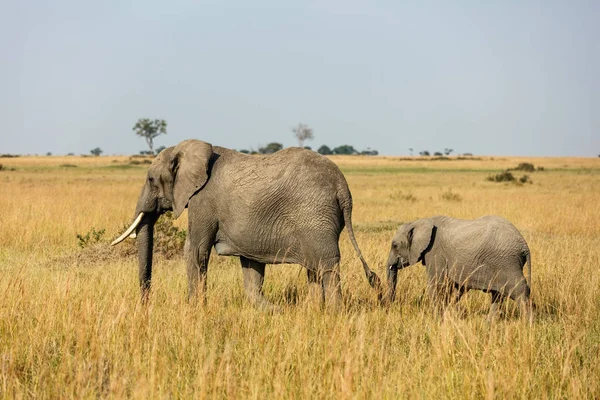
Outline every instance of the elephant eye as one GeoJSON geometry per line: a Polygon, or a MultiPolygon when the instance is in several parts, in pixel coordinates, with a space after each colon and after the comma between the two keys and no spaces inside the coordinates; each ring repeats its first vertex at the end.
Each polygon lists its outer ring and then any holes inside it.
{"type": "Polygon", "coordinates": [[[149,177],[148,180],[151,184],[154,183],[154,178],[153,177],[149,177]]]}

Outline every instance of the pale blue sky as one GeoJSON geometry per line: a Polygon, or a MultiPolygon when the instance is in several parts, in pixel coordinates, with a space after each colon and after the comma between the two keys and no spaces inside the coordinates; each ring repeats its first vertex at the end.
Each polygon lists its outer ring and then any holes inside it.
{"type": "Polygon", "coordinates": [[[449,147],[458,152],[492,155],[596,156],[600,151],[600,1],[434,1],[430,2],[372,1],[96,1],[4,1],[0,7],[0,109],[3,125],[0,131],[0,153],[87,153],[98,145],[108,154],[131,154],[147,148],[144,141],[130,130],[139,117],[167,119],[169,135],[158,138],[155,145],[172,145],[191,137],[238,149],[254,147],[276,140],[287,146],[296,144],[290,129],[299,122],[309,123],[316,133],[311,146],[349,144],[360,150],[370,146],[387,155],[408,155],[408,148],[433,151],[449,147]]]}

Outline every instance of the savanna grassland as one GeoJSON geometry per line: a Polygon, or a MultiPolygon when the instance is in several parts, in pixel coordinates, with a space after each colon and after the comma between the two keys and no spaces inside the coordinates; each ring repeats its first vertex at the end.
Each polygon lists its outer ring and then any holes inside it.
{"type": "MultiPolygon", "coordinates": [[[[507,317],[491,325],[486,319],[490,295],[471,291],[441,320],[432,315],[425,292],[425,270],[420,264],[399,272],[398,299],[388,310],[379,307],[345,231],[341,239],[344,308],[336,313],[321,309],[307,294],[306,274],[297,265],[268,266],[264,290],[267,298],[283,307],[283,313],[270,315],[254,310],[244,298],[239,259],[214,255],[209,266],[207,305],[186,303],[186,275],[182,257],[155,260],[152,294],[148,306],[140,304],[136,260],[107,245],[131,220],[147,165],[131,165],[129,157],[34,157],[0,158],[0,323],[0,398],[83,398],[108,397],[161,398],[255,398],[278,397],[311,398],[600,398],[600,158],[506,158],[463,160],[412,161],[389,157],[332,157],[345,174],[354,198],[353,219],[358,242],[369,264],[383,279],[391,235],[401,222],[441,213],[465,219],[493,213],[508,218],[521,230],[531,249],[533,264],[532,297],[537,306],[535,322],[531,325],[511,313],[514,304],[507,303],[507,317]],[[533,184],[494,183],[485,178],[524,161],[545,169],[528,174],[533,184]],[[93,247],[79,248],[77,236],[93,230],[106,230],[93,247]]],[[[186,213],[174,224],[186,228],[186,213]]]]}

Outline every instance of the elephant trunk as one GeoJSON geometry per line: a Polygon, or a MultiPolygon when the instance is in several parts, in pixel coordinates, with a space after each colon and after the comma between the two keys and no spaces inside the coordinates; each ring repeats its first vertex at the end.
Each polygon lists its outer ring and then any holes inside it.
{"type": "Polygon", "coordinates": [[[387,286],[386,302],[389,304],[393,302],[395,298],[395,294],[397,281],[398,268],[395,266],[387,266],[387,286]]]}
{"type": "Polygon", "coordinates": [[[399,258],[392,248],[389,255],[386,267],[387,273],[387,284],[386,303],[390,304],[394,301],[397,281],[399,258]]]}
{"type": "Polygon", "coordinates": [[[137,242],[138,252],[139,274],[139,279],[142,298],[143,302],[147,301],[151,285],[153,246],[154,225],[157,219],[155,215],[151,214],[145,214],[140,224],[137,229],[137,242]]]}

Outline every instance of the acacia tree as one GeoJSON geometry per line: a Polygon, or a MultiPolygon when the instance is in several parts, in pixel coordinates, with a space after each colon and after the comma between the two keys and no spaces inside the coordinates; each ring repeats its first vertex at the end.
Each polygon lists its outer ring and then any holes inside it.
{"type": "Polygon", "coordinates": [[[139,118],[132,130],[139,136],[144,137],[149,147],[151,154],[154,154],[153,141],[156,137],[162,134],[167,134],[167,124],[165,120],[156,119],[152,120],[147,118],[139,118]]]}
{"type": "Polygon", "coordinates": [[[304,147],[304,142],[307,140],[312,140],[314,137],[312,127],[311,129],[308,125],[301,123],[299,123],[296,127],[292,128],[292,132],[293,132],[298,141],[299,147],[304,147]]]}

